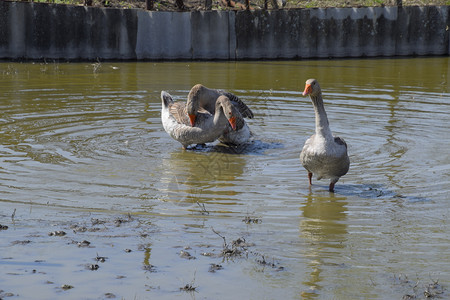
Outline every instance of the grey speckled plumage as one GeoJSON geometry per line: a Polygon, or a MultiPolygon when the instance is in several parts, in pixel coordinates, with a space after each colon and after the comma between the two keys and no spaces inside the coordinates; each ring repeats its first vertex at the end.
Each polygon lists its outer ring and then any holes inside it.
{"type": "Polygon", "coordinates": [[[201,84],[195,84],[191,89],[188,95],[188,113],[190,113],[195,110],[202,108],[213,114],[215,109],[215,102],[217,98],[221,95],[228,97],[233,104],[239,111],[241,113],[242,117],[252,119],[254,115],[250,108],[238,97],[232,93],[226,92],[220,90],[208,88],[201,84]],[[190,101],[192,104],[192,106],[189,105],[190,101]]]}
{"type": "Polygon", "coordinates": [[[181,143],[184,149],[193,144],[202,144],[215,141],[223,134],[228,124],[235,127],[233,112],[235,108],[229,99],[225,96],[220,96],[216,99],[214,116],[208,112],[204,113],[199,113],[197,117],[196,126],[190,126],[189,121],[185,114],[186,108],[186,104],[181,102],[174,102],[172,96],[168,93],[162,90],[161,95],[162,105],[161,118],[164,129],[171,137],[181,143]]]}
{"type": "Polygon", "coordinates": [[[230,126],[227,125],[227,129],[223,135],[218,139],[223,143],[237,145],[245,143],[249,141],[252,135],[252,134],[244,118],[252,119],[254,115],[250,108],[238,97],[231,93],[219,90],[207,88],[201,84],[197,84],[193,86],[188,95],[187,104],[187,113],[191,120],[191,124],[194,125],[197,114],[203,112],[208,112],[214,115],[214,104],[217,98],[222,95],[228,97],[235,108],[234,113],[236,120],[236,130],[232,130],[230,126]]]}
{"type": "Polygon", "coordinates": [[[328,121],[323,102],[321,89],[316,79],[307,79],[303,94],[304,96],[309,95],[314,107],[315,113],[315,134],[310,137],[305,143],[300,155],[300,160],[303,166],[308,172],[309,184],[312,185],[312,174],[316,175],[317,179],[326,178],[330,179],[329,191],[334,193],[334,186],[341,176],[343,176],[349,171],[350,162],[347,151],[347,144],[342,138],[333,136],[328,121]]]}

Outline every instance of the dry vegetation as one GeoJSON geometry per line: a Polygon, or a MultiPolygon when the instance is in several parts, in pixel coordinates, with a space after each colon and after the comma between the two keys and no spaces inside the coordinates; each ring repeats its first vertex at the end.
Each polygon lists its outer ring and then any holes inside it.
{"type": "MultiPolygon", "coordinates": [[[[366,7],[389,6],[397,5],[399,1],[404,6],[417,6],[440,5],[450,5],[450,0],[346,0],[342,1],[336,0],[250,0],[250,9],[264,9],[265,5],[270,9],[278,8],[283,9],[308,8],[345,7],[366,7]]],[[[190,11],[195,10],[205,10],[205,4],[209,1],[212,10],[216,10],[245,9],[245,0],[183,0],[183,8],[177,7],[181,0],[153,0],[153,10],[157,11],[176,10],[190,11]]],[[[77,5],[86,5],[100,7],[135,8],[146,9],[146,0],[34,0],[34,2],[40,2],[77,5]]]]}

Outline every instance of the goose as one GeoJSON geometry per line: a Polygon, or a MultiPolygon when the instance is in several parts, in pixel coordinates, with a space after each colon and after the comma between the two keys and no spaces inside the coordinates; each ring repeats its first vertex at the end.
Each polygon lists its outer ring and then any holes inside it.
{"type": "Polygon", "coordinates": [[[347,144],[342,138],[333,136],[329,124],[322,97],[321,89],[317,80],[313,79],[307,79],[303,96],[309,95],[315,110],[315,134],[306,140],[300,155],[300,159],[301,163],[308,173],[309,184],[312,185],[312,177],[314,173],[319,181],[322,178],[330,178],[329,191],[334,193],[334,188],[336,183],[340,177],[345,175],[349,171],[350,162],[347,151],[347,144]]]}
{"type": "Polygon", "coordinates": [[[236,128],[234,129],[227,125],[223,134],[219,137],[219,141],[224,144],[228,145],[237,146],[245,144],[249,142],[253,135],[249,127],[239,111],[235,112],[236,117],[235,122],[236,120],[236,128]]]}
{"type": "Polygon", "coordinates": [[[186,104],[181,102],[174,102],[172,96],[168,93],[162,90],[161,95],[162,105],[161,118],[164,129],[171,137],[181,143],[184,149],[193,144],[203,144],[214,141],[220,137],[229,123],[233,131],[236,127],[236,118],[234,115],[237,111],[226,96],[219,96],[216,101],[214,115],[207,113],[198,113],[195,127],[190,126],[189,119],[186,114],[186,104]]]}
{"type": "Polygon", "coordinates": [[[222,91],[208,88],[201,84],[197,84],[193,86],[188,95],[187,104],[187,112],[191,125],[195,127],[197,114],[208,112],[214,115],[215,107],[215,101],[220,95],[226,95],[237,110],[234,114],[236,118],[236,128],[234,131],[229,125],[223,135],[219,139],[222,143],[234,145],[238,145],[243,144],[249,141],[252,135],[252,134],[244,118],[253,118],[254,115],[250,108],[240,99],[232,93],[222,91]]]}

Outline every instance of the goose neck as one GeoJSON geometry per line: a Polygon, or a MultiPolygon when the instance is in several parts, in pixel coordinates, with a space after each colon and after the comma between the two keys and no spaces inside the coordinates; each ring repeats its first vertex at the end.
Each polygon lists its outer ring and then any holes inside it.
{"type": "Polygon", "coordinates": [[[319,135],[323,136],[326,138],[332,138],[332,134],[330,129],[328,120],[327,115],[325,110],[321,93],[313,97],[312,94],[310,97],[314,107],[315,113],[315,120],[316,134],[319,135]]]}
{"type": "Polygon", "coordinates": [[[215,125],[222,125],[226,124],[227,120],[226,119],[222,105],[217,103],[215,109],[214,117],[213,121],[215,125]]]}

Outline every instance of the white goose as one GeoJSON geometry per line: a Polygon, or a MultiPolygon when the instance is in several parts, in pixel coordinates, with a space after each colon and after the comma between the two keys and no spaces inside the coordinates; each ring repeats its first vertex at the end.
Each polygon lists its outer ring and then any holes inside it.
{"type": "Polygon", "coordinates": [[[186,104],[182,102],[174,102],[171,95],[163,90],[161,96],[162,103],[161,118],[164,129],[171,137],[181,143],[184,149],[193,144],[202,144],[215,141],[222,135],[228,123],[234,130],[236,127],[236,119],[234,115],[236,111],[230,100],[225,96],[218,97],[215,106],[215,111],[214,115],[207,113],[198,113],[195,127],[189,126],[189,119],[186,113],[186,104]]]}
{"type": "Polygon", "coordinates": [[[236,118],[236,129],[234,130],[229,126],[227,126],[226,130],[222,136],[218,139],[223,143],[237,145],[243,144],[249,141],[252,135],[252,134],[244,118],[252,118],[254,117],[253,113],[247,105],[243,101],[233,94],[219,90],[208,88],[200,84],[196,84],[189,92],[187,102],[187,112],[192,126],[195,126],[196,122],[197,114],[208,112],[214,115],[215,109],[215,102],[218,97],[222,95],[228,97],[233,105],[236,109],[234,115],[236,118]]]}
{"type": "Polygon", "coordinates": [[[308,79],[302,96],[309,95],[314,107],[315,113],[315,134],[310,137],[305,143],[300,155],[300,160],[303,166],[308,172],[309,185],[312,185],[312,176],[314,173],[319,181],[322,178],[328,178],[331,180],[329,186],[329,191],[334,193],[334,187],[339,178],[347,173],[349,169],[350,161],[347,152],[347,145],[341,137],[333,137],[329,124],[322,97],[321,89],[316,79],[308,79]]]}

